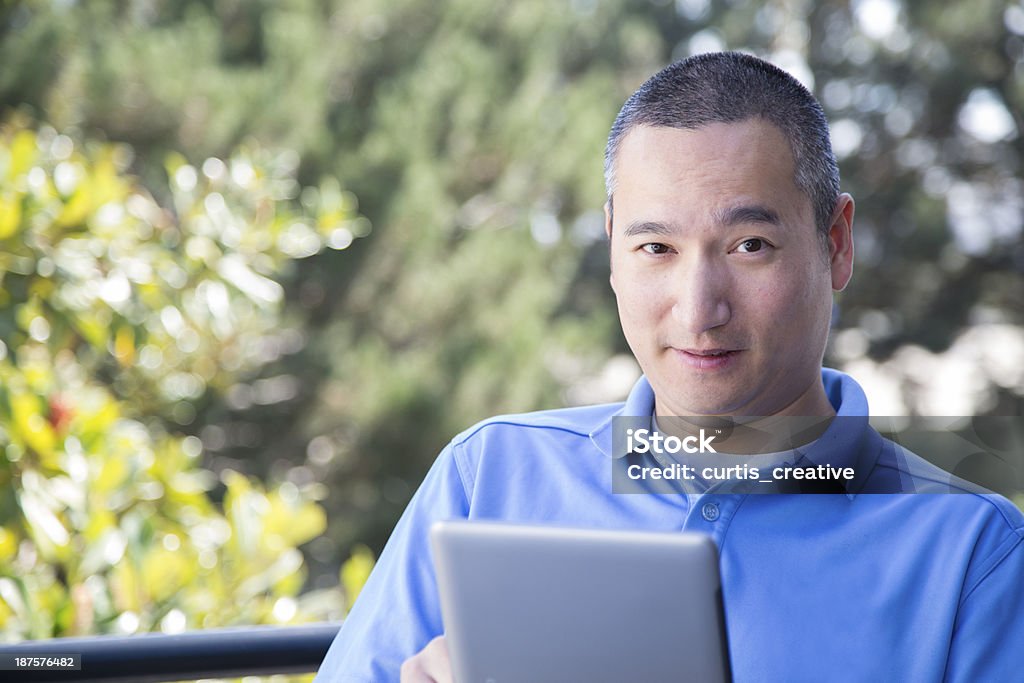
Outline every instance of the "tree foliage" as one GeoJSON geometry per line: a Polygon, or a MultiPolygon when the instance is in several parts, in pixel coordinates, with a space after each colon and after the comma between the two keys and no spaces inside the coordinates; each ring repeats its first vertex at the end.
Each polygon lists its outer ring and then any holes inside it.
{"type": "Polygon", "coordinates": [[[451,435],[488,414],[618,398],[636,372],[616,325],[601,224],[603,143],[618,106],[635,87],[669,60],[707,49],[740,48],[769,57],[808,82],[831,119],[845,187],[857,198],[857,275],[840,299],[827,362],[850,370],[868,385],[876,412],[995,412],[1020,415],[1024,390],[1024,312],[1019,304],[1022,265],[1020,179],[1024,12],[1018,2],[882,0],[807,2],[573,0],[569,2],[480,3],[474,0],[293,0],[243,3],[203,0],[168,2],[98,0],[87,3],[10,2],[0,18],[0,108],[25,110],[85,136],[131,143],[136,153],[131,168],[151,187],[160,184],[168,151],[178,152],[196,168],[251,138],[298,152],[297,178],[308,184],[327,174],[360,197],[360,210],[375,225],[373,235],[342,251],[326,250],[281,276],[284,307],[295,315],[304,346],[294,354],[266,355],[258,369],[234,374],[193,404],[194,420],[178,427],[199,437],[212,470],[237,469],[302,486],[321,481],[328,489],[329,532],[309,546],[314,569],[326,586],[335,580],[337,563],[357,540],[379,549],[428,464],[451,435]],[[275,377],[293,377],[295,391],[273,391],[275,377]]]}
{"type": "Polygon", "coordinates": [[[0,629],[6,638],[40,638],[65,635],[321,619],[341,606],[319,594],[298,595],[304,583],[304,562],[298,546],[321,534],[326,526],[320,491],[285,483],[268,490],[242,474],[226,469],[219,478],[200,466],[201,440],[181,433],[205,398],[267,362],[267,353],[282,353],[277,339],[300,334],[285,325],[282,288],[275,279],[298,258],[312,256],[325,245],[348,246],[363,224],[354,219],[352,200],[331,183],[298,192],[293,160],[251,145],[224,161],[210,157],[199,170],[174,157],[167,164],[170,206],[161,206],[124,171],[132,156],[128,146],[82,142],[44,126],[36,129],[14,119],[0,128],[0,490],[16,492],[0,502],[0,629]]]}

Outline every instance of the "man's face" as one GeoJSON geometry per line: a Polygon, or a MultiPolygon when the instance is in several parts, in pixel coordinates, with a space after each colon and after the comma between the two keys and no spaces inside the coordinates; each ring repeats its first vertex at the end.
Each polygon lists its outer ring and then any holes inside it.
{"type": "Polygon", "coordinates": [[[830,322],[833,289],[844,288],[852,268],[851,228],[854,204],[847,194],[841,197],[825,251],[815,226],[809,198],[795,186],[793,156],[784,136],[775,126],[757,118],[738,123],[716,123],[694,130],[639,126],[625,135],[615,160],[614,225],[610,225],[612,282],[624,335],[655,392],[658,415],[825,415],[833,413],[820,381],[820,366],[830,322]]]}

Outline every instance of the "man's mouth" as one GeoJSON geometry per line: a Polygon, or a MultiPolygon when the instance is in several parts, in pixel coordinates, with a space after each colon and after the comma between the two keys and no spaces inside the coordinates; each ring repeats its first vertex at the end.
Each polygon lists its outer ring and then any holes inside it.
{"type": "Polygon", "coordinates": [[[742,351],[741,349],[721,348],[687,348],[683,349],[673,348],[676,354],[686,365],[699,370],[714,370],[728,367],[742,351]]]}
{"type": "Polygon", "coordinates": [[[696,356],[721,356],[736,352],[736,350],[728,349],[683,349],[684,352],[696,356]]]}

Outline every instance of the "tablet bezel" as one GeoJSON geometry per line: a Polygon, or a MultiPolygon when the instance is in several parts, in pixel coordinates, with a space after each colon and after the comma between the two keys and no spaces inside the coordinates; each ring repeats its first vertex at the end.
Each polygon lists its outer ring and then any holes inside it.
{"type": "Polygon", "coordinates": [[[710,536],[691,532],[661,532],[575,528],[488,521],[455,520],[435,523],[430,534],[447,642],[456,683],[500,683],[584,680],[594,683],[631,680],[724,682],[730,680],[727,641],[717,548],[710,536]]]}

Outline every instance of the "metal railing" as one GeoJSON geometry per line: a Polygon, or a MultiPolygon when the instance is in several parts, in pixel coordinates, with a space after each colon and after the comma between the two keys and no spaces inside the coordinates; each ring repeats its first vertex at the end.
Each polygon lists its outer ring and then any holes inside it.
{"type": "Polygon", "coordinates": [[[172,635],[156,633],[127,636],[101,636],[28,641],[0,644],[0,660],[5,670],[0,670],[0,681],[63,683],[73,681],[129,683],[153,683],[208,678],[225,678],[259,675],[312,673],[317,670],[339,628],[339,623],[320,623],[298,626],[260,626],[192,631],[172,635]],[[13,669],[12,656],[44,659],[51,655],[51,668],[44,670],[29,670],[23,666],[13,669]],[[80,655],[80,669],[52,669],[54,655],[80,655]]]}

